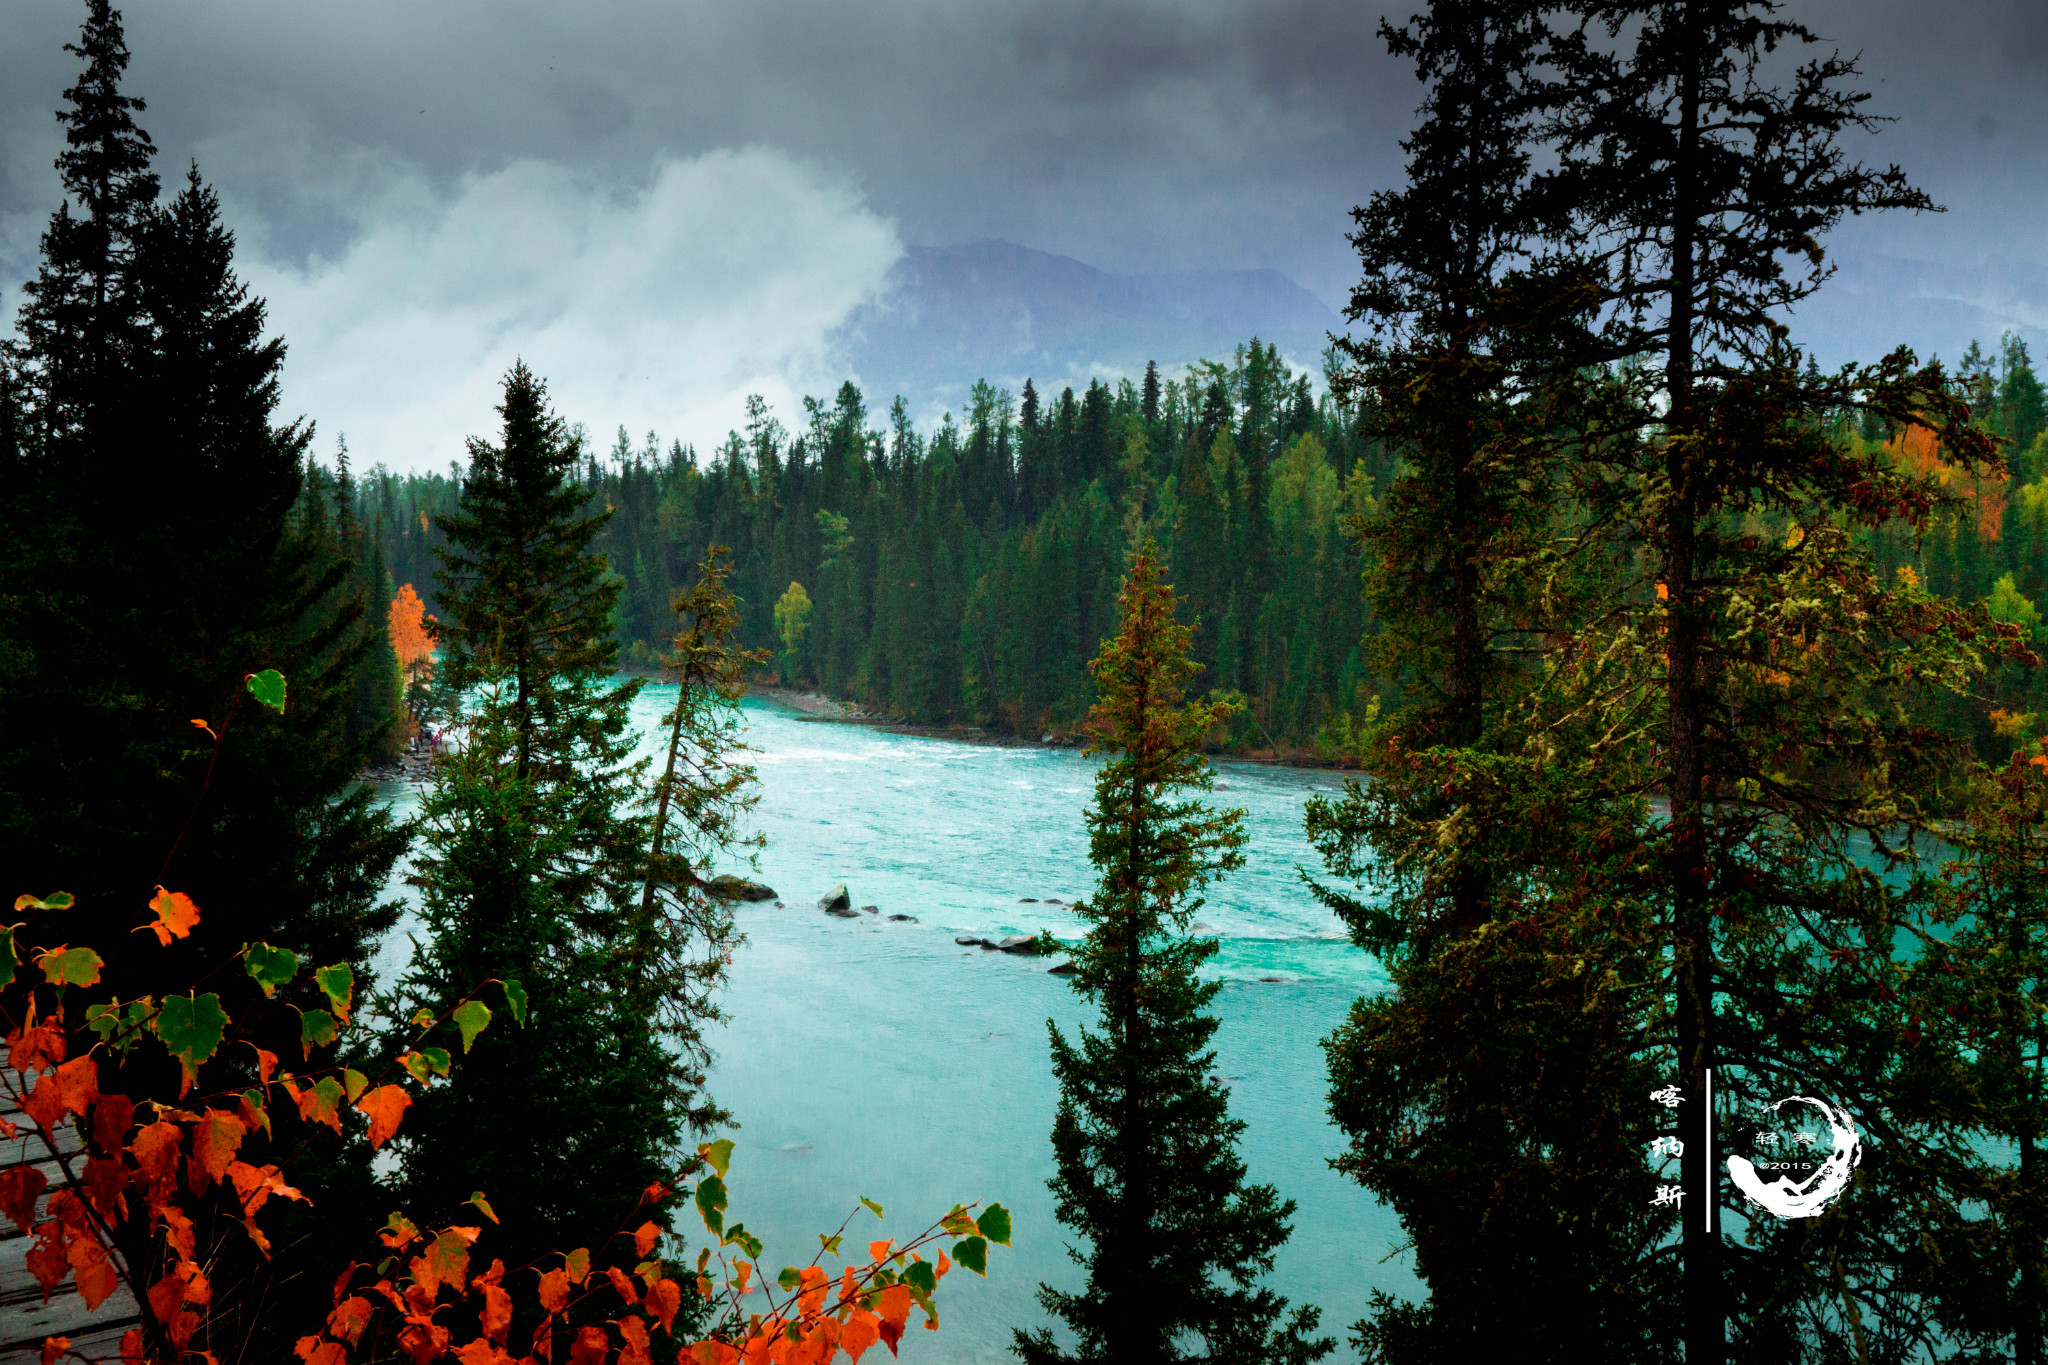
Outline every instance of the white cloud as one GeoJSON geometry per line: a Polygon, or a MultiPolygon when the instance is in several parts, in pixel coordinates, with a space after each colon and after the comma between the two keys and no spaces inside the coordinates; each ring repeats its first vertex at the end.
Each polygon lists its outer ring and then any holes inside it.
{"type": "Polygon", "coordinates": [[[495,434],[501,377],[517,357],[545,379],[559,414],[587,424],[603,445],[616,425],[696,442],[701,454],[741,421],[745,394],[759,392],[787,416],[803,392],[829,391],[844,376],[832,365],[826,338],[855,307],[877,295],[902,250],[895,228],[843,184],[773,148],[753,147],[656,162],[644,186],[624,191],[598,184],[561,165],[527,160],[464,178],[442,194],[411,173],[352,179],[363,196],[346,209],[356,229],[340,254],[298,266],[267,261],[246,246],[239,264],[253,288],[269,299],[272,330],[288,341],[282,412],[312,416],[322,427],[321,449],[341,430],[359,466],[379,461],[398,469],[440,467],[464,457],[466,436],[495,434]]]}

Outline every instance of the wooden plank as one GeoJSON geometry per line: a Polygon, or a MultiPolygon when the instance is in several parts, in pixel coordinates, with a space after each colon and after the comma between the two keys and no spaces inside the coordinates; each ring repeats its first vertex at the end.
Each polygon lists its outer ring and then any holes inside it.
{"type": "Polygon", "coordinates": [[[109,1332],[117,1343],[121,1332],[141,1322],[139,1307],[124,1287],[108,1297],[96,1310],[88,1310],[74,1287],[68,1283],[52,1293],[47,1303],[41,1301],[39,1288],[29,1299],[0,1306],[0,1362],[23,1358],[39,1360],[42,1341],[50,1335],[64,1335],[77,1340],[109,1332]]]}

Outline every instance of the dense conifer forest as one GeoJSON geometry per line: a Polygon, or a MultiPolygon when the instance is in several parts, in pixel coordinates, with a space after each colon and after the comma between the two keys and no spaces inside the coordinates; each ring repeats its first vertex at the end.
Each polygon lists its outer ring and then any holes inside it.
{"type": "MultiPolygon", "coordinates": [[[[624,662],[645,669],[664,646],[671,600],[713,543],[734,547],[744,641],[775,656],[763,673],[908,722],[965,725],[1025,738],[1073,736],[1095,697],[1085,665],[1113,629],[1123,547],[1135,525],[1158,538],[1196,628],[1201,689],[1241,692],[1248,706],[1230,725],[1229,746],[1241,753],[1344,762],[1369,718],[1398,704],[1412,680],[1374,668],[1368,639],[1376,627],[1357,590],[1364,563],[1348,528],[1375,507],[1397,464],[1383,442],[1361,436],[1361,413],[1254,338],[1227,361],[1045,394],[1027,380],[1020,398],[980,382],[967,412],[919,433],[898,397],[883,426],[851,380],[828,402],[811,398],[794,433],[756,398],[750,423],[711,454],[620,430],[606,450],[587,440],[579,477],[592,503],[612,512],[598,542],[623,583],[616,628],[624,662]],[[773,606],[796,583],[810,603],[793,648],[778,626],[773,606]]],[[[2024,342],[2008,334],[1991,352],[1974,345],[1959,364],[1986,427],[2013,443],[2010,479],[1989,486],[1965,478],[1974,511],[1938,517],[1923,537],[1893,526],[1872,535],[1872,551],[1888,572],[1909,565],[1931,592],[1989,603],[1996,618],[2037,624],[2048,586],[2048,404],[2024,342]]],[[[354,496],[335,516],[370,529],[393,582],[416,584],[431,613],[440,522],[460,497],[461,465],[444,474],[396,474],[380,467],[338,486],[354,496]]],[[[2048,702],[2048,683],[2036,669],[2013,669],[1997,683],[1999,704],[1951,716],[1986,740],[2017,737],[2048,702]]],[[[1900,461],[1936,468],[1929,445],[1909,437],[1890,441],[1900,461]]],[[[1844,438],[1863,446],[1887,444],[1881,426],[1841,419],[1844,438]]]]}

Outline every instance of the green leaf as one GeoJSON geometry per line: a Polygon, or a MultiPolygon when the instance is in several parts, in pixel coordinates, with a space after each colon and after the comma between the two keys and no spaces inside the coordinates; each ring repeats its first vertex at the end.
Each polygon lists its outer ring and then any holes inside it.
{"type": "Polygon", "coordinates": [[[123,1006],[118,1000],[89,1006],[85,1014],[88,1027],[99,1036],[102,1043],[111,1046],[124,1057],[140,1037],[142,1028],[153,1008],[153,997],[144,996],[123,1006]]]}
{"type": "Polygon", "coordinates": [[[97,983],[104,963],[100,956],[89,947],[62,947],[41,954],[37,960],[49,984],[61,987],[70,985],[89,986],[97,983]]]}
{"type": "Polygon", "coordinates": [[[1005,1207],[998,1203],[990,1206],[976,1223],[981,1236],[996,1244],[1006,1246],[1010,1244],[1011,1230],[1011,1215],[1005,1207]]]}
{"type": "Polygon", "coordinates": [[[345,1022],[349,1018],[353,988],[353,975],[351,967],[346,962],[316,969],[313,974],[316,985],[325,993],[336,1018],[345,1022]]]}
{"type": "Polygon", "coordinates": [[[979,1275],[986,1276],[986,1259],[987,1243],[981,1236],[965,1238],[952,1248],[952,1256],[956,1262],[979,1275]]]}
{"type": "Polygon", "coordinates": [[[725,1242],[736,1244],[747,1251],[748,1255],[758,1260],[764,1245],[760,1239],[747,1232],[742,1224],[735,1224],[724,1237],[725,1242]]]}
{"type": "Polygon", "coordinates": [[[516,1023],[522,1026],[526,1023],[528,1005],[528,995],[523,986],[516,980],[507,980],[501,983],[507,1002],[516,1023]]]}
{"type": "Polygon", "coordinates": [[[445,1049],[437,1047],[427,1047],[420,1050],[421,1055],[435,1074],[445,1077],[450,1074],[451,1060],[449,1052],[445,1049]]]}
{"type": "Polygon", "coordinates": [[[723,1230],[723,1211],[727,1204],[727,1192],[722,1180],[716,1176],[709,1176],[699,1183],[694,1193],[694,1200],[708,1229],[715,1234],[721,1234],[723,1230]]]}
{"type": "Polygon", "coordinates": [[[797,1267],[789,1266],[782,1269],[777,1280],[778,1285],[785,1291],[794,1291],[801,1282],[801,1271],[797,1267]]]}
{"type": "Polygon", "coordinates": [[[348,1102],[352,1104],[357,1100],[368,1086],[368,1078],[362,1073],[351,1068],[344,1068],[343,1080],[348,1102]]]}
{"type": "Polygon", "coordinates": [[[492,1016],[490,1008],[481,1001],[472,999],[457,1007],[453,1014],[453,1018],[461,1033],[464,1054],[469,1051],[475,1039],[486,1027],[492,1016]]]}
{"type": "Polygon", "coordinates": [[[920,1260],[910,1263],[902,1273],[902,1282],[927,1295],[935,1290],[937,1283],[935,1268],[931,1263],[920,1260]]]}
{"type": "Polygon", "coordinates": [[[24,894],[18,897],[14,904],[14,911],[33,910],[57,911],[71,909],[75,904],[75,899],[69,892],[57,891],[46,897],[39,898],[32,895],[24,894]]]}
{"type": "Polygon", "coordinates": [[[325,1010],[308,1010],[302,1014],[301,1035],[302,1044],[309,1054],[312,1047],[330,1045],[336,1040],[338,1033],[334,1018],[325,1010]]]}
{"type": "Polygon", "coordinates": [[[884,1216],[883,1206],[865,1197],[860,1197],[859,1202],[873,1212],[878,1219],[884,1216]]]}
{"type": "Polygon", "coordinates": [[[821,1246],[825,1253],[836,1256],[843,1241],[843,1237],[838,1235],[829,1236],[818,1234],[821,1246]]]}
{"type": "Polygon", "coordinates": [[[12,927],[0,927],[0,936],[4,936],[4,942],[0,942],[0,988],[11,984],[15,977],[17,957],[12,927]]]}
{"type": "Polygon", "coordinates": [[[412,1026],[422,1028],[432,1027],[436,1022],[436,1017],[430,1009],[422,1008],[414,1013],[408,1021],[412,1026]]]}
{"type": "Polygon", "coordinates": [[[249,692],[261,703],[281,713],[286,707],[286,680],[283,674],[274,669],[267,669],[249,676],[246,684],[249,692]]]}
{"type": "Polygon", "coordinates": [[[473,1192],[471,1197],[467,1202],[473,1205],[495,1224],[500,1221],[482,1191],[473,1192]]]}
{"type": "Polygon", "coordinates": [[[214,1055],[223,1040],[228,1020],[215,993],[186,997],[167,996],[151,1025],[170,1052],[183,1066],[188,1084],[195,1077],[198,1067],[214,1055]]]}
{"type": "Polygon", "coordinates": [[[707,1144],[700,1144],[698,1150],[700,1155],[721,1178],[728,1173],[731,1155],[734,1149],[734,1143],[728,1139],[720,1139],[707,1144]]]}
{"type": "Polygon", "coordinates": [[[416,1080],[425,1086],[430,1080],[429,1066],[426,1060],[418,1051],[408,1051],[399,1058],[400,1065],[416,1080]]]}
{"type": "Polygon", "coordinates": [[[245,966],[249,976],[255,980],[267,997],[272,995],[276,987],[286,984],[294,977],[298,968],[298,958],[293,951],[261,943],[247,945],[245,952],[245,966]]]}

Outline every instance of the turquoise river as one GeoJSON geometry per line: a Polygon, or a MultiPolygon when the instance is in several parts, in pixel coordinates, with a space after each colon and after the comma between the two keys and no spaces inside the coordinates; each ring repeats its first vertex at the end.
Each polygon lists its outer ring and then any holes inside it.
{"type": "MultiPolygon", "coordinates": [[[[1081,932],[1079,917],[1053,903],[1085,898],[1093,885],[1082,818],[1097,762],[1068,749],[986,747],[807,719],[755,698],[744,707],[761,796],[753,825],[768,838],[756,872],[784,901],[739,907],[745,942],[734,957],[712,1079],[714,1096],[736,1116],[730,1212],[767,1241],[766,1266],[807,1262],[863,1195],[887,1207],[886,1224],[864,1212],[848,1227],[848,1245],[915,1232],[955,1202],[1000,1201],[1015,1212],[1014,1248],[993,1253],[986,1282],[959,1270],[942,1286],[940,1332],[911,1331],[902,1347],[910,1362],[1007,1360],[1011,1329],[1045,1324],[1034,1292],[1041,1281],[1071,1289],[1081,1282],[1046,1188],[1056,1090],[1048,1061],[1047,1020],[1069,1031],[1091,1014],[1046,961],[957,946],[955,936],[1081,932]],[[817,898],[839,882],[879,914],[841,920],[819,912],[817,898]]],[[[1413,1295],[1413,1265],[1392,1215],[1326,1164],[1341,1143],[1325,1112],[1324,1038],[1385,978],[1303,886],[1297,869],[1316,865],[1301,828],[1304,801],[1339,786],[1332,774],[1222,762],[1216,799],[1247,812],[1247,865],[1215,888],[1197,916],[1197,931],[1219,938],[1217,1071],[1227,1082],[1251,1179],[1272,1184],[1299,1206],[1270,1283],[1291,1300],[1321,1306],[1324,1331],[1342,1340],[1376,1288],[1413,1295]]],[[[649,687],[635,705],[649,746],[674,688],[649,687]]],[[[380,977],[402,968],[411,944],[403,924],[379,956],[380,977]]],[[[392,784],[382,794],[403,814],[417,805],[416,789],[392,784]]]]}

